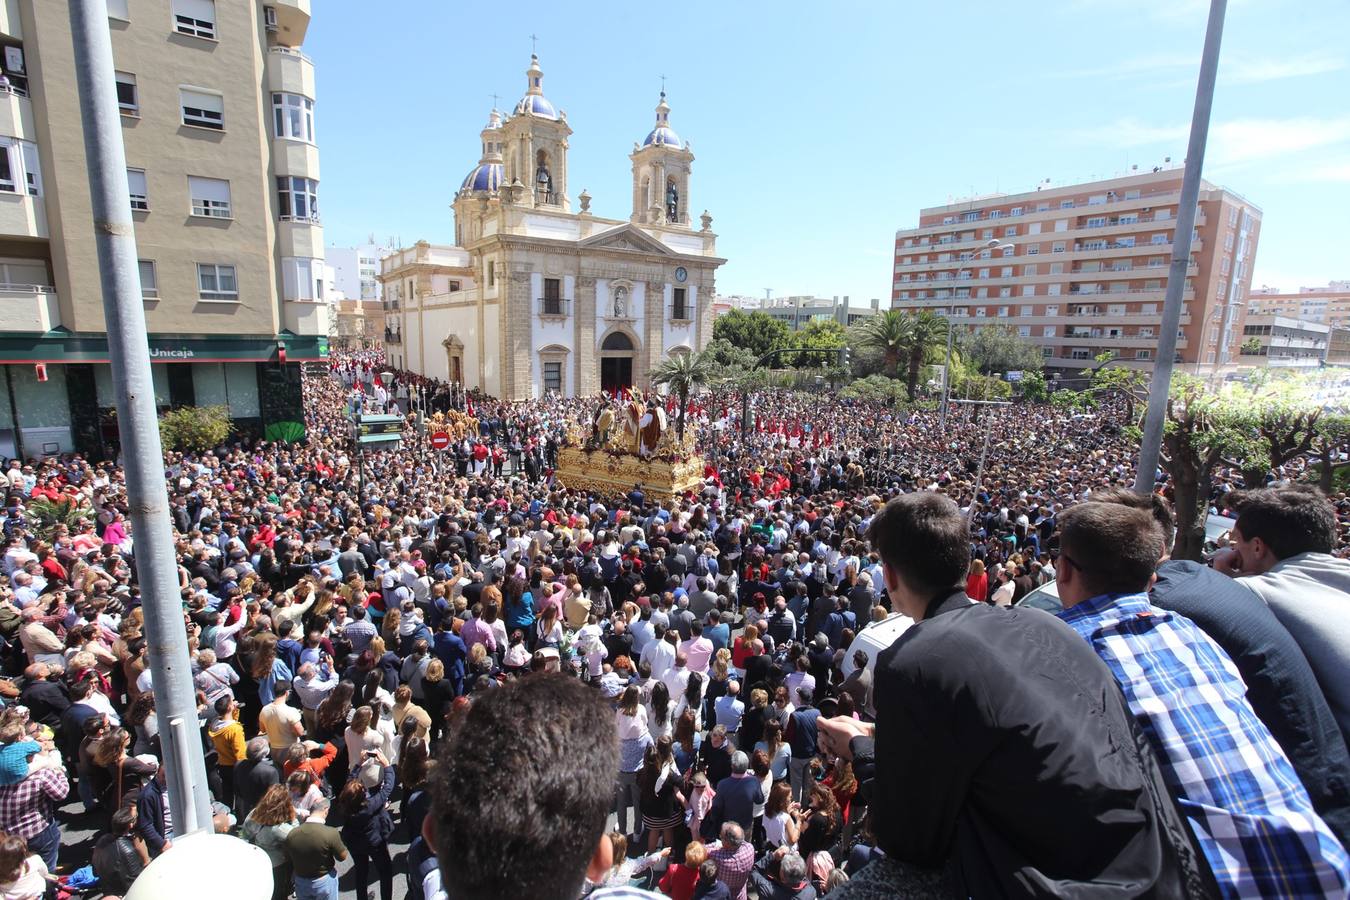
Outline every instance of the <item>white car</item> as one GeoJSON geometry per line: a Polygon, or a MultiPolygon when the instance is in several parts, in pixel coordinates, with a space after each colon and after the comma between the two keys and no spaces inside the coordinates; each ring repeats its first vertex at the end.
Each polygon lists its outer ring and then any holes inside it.
{"type": "MultiPolygon", "coordinates": [[[[874,673],[879,653],[891,646],[915,621],[910,617],[901,613],[893,613],[884,620],[870,623],[857,633],[847,651],[841,667],[844,677],[848,676],[857,668],[854,664],[853,658],[856,651],[861,650],[867,653],[868,657],[867,669],[874,673]]],[[[869,708],[865,710],[869,715],[875,715],[875,708],[869,708]]]]}

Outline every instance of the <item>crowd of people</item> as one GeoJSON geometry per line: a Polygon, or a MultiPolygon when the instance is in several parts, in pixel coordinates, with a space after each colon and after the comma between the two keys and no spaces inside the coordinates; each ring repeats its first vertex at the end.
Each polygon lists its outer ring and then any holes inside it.
{"type": "MultiPolygon", "coordinates": [[[[1231,537],[1207,565],[1169,559],[1172,524],[1165,480],[1151,498],[1128,493],[1135,454],[1110,404],[1087,416],[1037,405],[955,412],[944,432],[932,412],[904,412],[827,393],[763,392],[744,432],[737,394],[703,393],[688,409],[707,468],[701,489],[666,499],[639,484],[620,497],[566,489],[553,472],[558,448],[594,414],[596,397],[507,403],[399,371],[385,384],[378,354],[350,354],[304,382],[307,436],[297,443],[236,444],[164,459],[184,616],[216,825],[261,848],[273,867],[274,897],[336,900],[341,870],[356,898],[391,900],[400,877],[410,898],[816,898],[1046,896],[1341,897],[1350,889],[1350,568],[1342,535],[1350,502],[1298,485],[1245,486],[1236,472],[1220,472],[1211,506],[1237,517],[1231,537]],[[375,411],[408,417],[398,446],[354,449],[352,415],[375,411]],[[1016,602],[1053,580],[1063,609],[1058,617],[1016,602]],[[870,622],[904,626],[889,648],[854,640],[870,622]],[[449,449],[430,448],[425,421],[452,433],[449,449]]],[[[116,897],[174,842],[124,479],[117,465],[70,456],[11,462],[5,480],[0,635],[0,897],[29,898],[88,886],[116,897]],[[91,852],[75,855],[62,835],[76,825],[99,833],[91,852]],[[36,500],[76,499],[74,520],[53,520],[36,500]]]]}

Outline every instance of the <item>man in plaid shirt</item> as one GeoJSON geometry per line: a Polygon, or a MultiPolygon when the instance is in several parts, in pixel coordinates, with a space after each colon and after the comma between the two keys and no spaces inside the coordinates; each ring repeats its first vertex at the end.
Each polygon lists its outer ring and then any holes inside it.
{"type": "Polygon", "coordinates": [[[1111,670],[1159,758],[1164,778],[1189,823],[1224,897],[1342,897],[1350,884],[1350,858],[1313,808],[1310,798],[1281,749],[1245,699],[1246,688],[1230,658],[1189,619],[1151,606],[1146,592],[1163,549],[1163,534],[1148,511],[1111,502],[1087,502],[1072,508],[1062,515],[1058,589],[1065,608],[1059,615],[1089,643],[1111,670]]]}
{"type": "Polygon", "coordinates": [[[58,768],[43,767],[34,770],[23,779],[11,784],[0,785],[0,831],[23,838],[28,844],[29,851],[42,857],[49,870],[55,870],[60,842],[60,827],[55,815],[56,805],[68,796],[70,784],[65,773],[58,768]]]}

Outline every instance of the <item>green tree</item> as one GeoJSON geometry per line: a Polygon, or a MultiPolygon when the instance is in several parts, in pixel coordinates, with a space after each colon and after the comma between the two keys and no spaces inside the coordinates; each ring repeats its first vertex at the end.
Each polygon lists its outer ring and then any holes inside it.
{"type": "Polygon", "coordinates": [[[1108,364],[1115,358],[1109,351],[1096,356],[1097,364],[1091,375],[1091,392],[1121,397],[1126,403],[1127,408],[1126,419],[1129,424],[1135,424],[1135,413],[1137,406],[1145,402],[1147,398],[1148,378],[1142,371],[1122,366],[1112,366],[1108,364]]]}
{"type": "Polygon", "coordinates": [[[715,319],[713,329],[713,340],[723,340],[736,347],[743,348],[751,352],[756,360],[772,350],[791,346],[791,333],[785,323],[761,311],[745,312],[737,308],[715,319]]]}
{"type": "Polygon", "coordinates": [[[1305,377],[1264,377],[1249,385],[1229,385],[1221,395],[1230,416],[1240,432],[1225,463],[1241,469],[1246,487],[1263,486],[1267,475],[1289,462],[1312,451],[1318,422],[1323,412],[1309,398],[1305,377]]]}
{"type": "MultiPolygon", "coordinates": [[[[847,337],[845,329],[834,319],[813,322],[791,336],[793,346],[803,349],[830,351],[835,351],[847,345],[847,337]]],[[[796,365],[801,368],[811,368],[826,369],[836,365],[836,357],[826,353],[816,352],[797,356],[796,365]]]]}
{"type": "Polygon", "coordinates": [[[26,503],[27,514],[33,518],[33,530],[43,541],[51,543],[56,535],[58,528],[64,526],[67,531],[73,531],[81,519],[93,522],[94,514],[92,508],[85,504],[82,498],[75,498],[64,495],[54,501],[41,496],[26,503]]]}
{"type": "Polygon", "coordinates": [[[1312,450],[1317,459],[1318,483],[1323,492],[1330,495],[1335,487],[1337,470],[1344,468],[1350,464],[1340,460],[1340,455],[1350,450],[1350,415],[1342,412],[1330,412],[1322,415],[1316,423],[1312,450]]]}
{"type": "Polygon", "coordinates": [[[1044,365],[1040,346],[1018,335],[1013,327],[1005,325],[985,325],[962,337],[961,348],[964,360],[977,370],[979,374],[987,375],[1017,370],[1026,371],[1040,371],[1044,365]]]}
{"type": "Polygon", "coordinates": [[[892,405],[899,404],[905,397],[903,382],[879,374],[875,374],[854,380],[840,391],[840,396],[846,399],[853,399],[880,402],[892,405]]]}
{"type": "Polygon", "coordinates": [[[667,386],[678,396],[679,404],[677,423],[677,436],[682,440],[684,436],[686,411],[689,395],[710,382],[713,376],[712,360],[702,352],[684,352],[673,354],[652,369],[651,378],[653,384],[667,386]]]}
{"type": "Polygon", "coordinates": [[[1048,396],[1047,386],[1042,370],[1025,370],[1020,384],[1022,395],[1026,400],[1035,403],[1045,402],[1048,396]]]}
{"type": "Polygon", "coordinates": [[[1171,479],[1177,531],[1172,555],[1174,559],[1201,561],[1204,547],[1208,500],[1214,487],[1214,472],[1225,458],[1239,451],[1245,441],[1250,440],[1249,422],[1237,407],[1206,390],[1202,382],[1190,376],[1174,373],[1166,409],[1166,417],[1160,457],[1161,466],[1171,479]]]}
{"type": "Polygon", "coordinates": [[[962,373],[956,377],[952,386],[952,396],[963,399],[982,400],[1005,400],[1010,398],[1012,393],[1012,385],[1002,379],[987,375],[962,373]]]}
{"type": "Polygon", "coordinates": [[[945,318],[926,310],[914,315],[897,310],[888,310],[861,322],[855,329],[852,344],[866,351],[876,352],[882,356],[884,373],[893,378],[899,377],[901,364],[906,368],[906,387],[908,399],[914,401],[920,373],[924,365],[938,360],[945,350],[948,323],[945,318]]]}
{"type": "Polygon", "coordinates": [[[1260,338],[1255,337],[1249,337],[1242,341],[1240,348],[1241,353],[1247,355],[1259,355],[1261,346],[1260,338]]]}
{"type": "Polygon", "coordinates": [[[162,444],[167,448],[186,451],[201,452],[215,448],[222,444],[230,434],[233,425],[228,408],[221,406],[203,407],[181,407],[165,413],[159,420],[162,444]]]}
{"type": "Polygon", "coordinates": [[[881,373],[891,378],[898,378],[900,365],[905,356],[909,332],[909,314],[899,310],[891,309],[864,320],[855,326],[851,343],[865,353],[879,355],[881,362],[881,373]]]}
{"type": "Polygon", "coordinates": [[[714,338],[706,347],[703,352],[709,359],[718,377],[724,377],[751,370],[757,361],[755,354],[744,347],[738,346],[723,338],[714,338]]]}

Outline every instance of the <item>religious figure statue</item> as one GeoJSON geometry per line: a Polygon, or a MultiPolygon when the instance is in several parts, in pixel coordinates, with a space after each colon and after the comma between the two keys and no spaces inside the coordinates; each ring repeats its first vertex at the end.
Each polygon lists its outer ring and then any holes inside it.
{"type": "Polygon", "coordinates": [[[666,420],[664,408],[655,402],[651,402],[639,422],[639,438],[638,455],[643,458],[649,458],[657,449],[663,433],[666,429],[666,420]]]}
{"type": "Polygon", "coordinates": [[[678,221],[678,191],[672,182],[668,187],[666,197],[668,222],[674,223],[678,221]]]}
{"type": "Polygon", "coordinates": [[[602,446],[608,442],[615,418],[614,413],[608,402],[602,400],[592,418],[592,443],[596,446],[602,446]]]}
{"type": "Polygon", "coordinates": [[[627,448],[630,452],[639,453],[641,445],[641,423],[643,412],[640,402],[636,399],[632,399],[624,408],[624,428],[626,439],[627,448]]]}
{"type": "Polygon", "coordinates": [[[627,288],[623,286],[615,286],[613,294],[613,316],[617,318],[623,318],[627,316],[627,288]]]}

